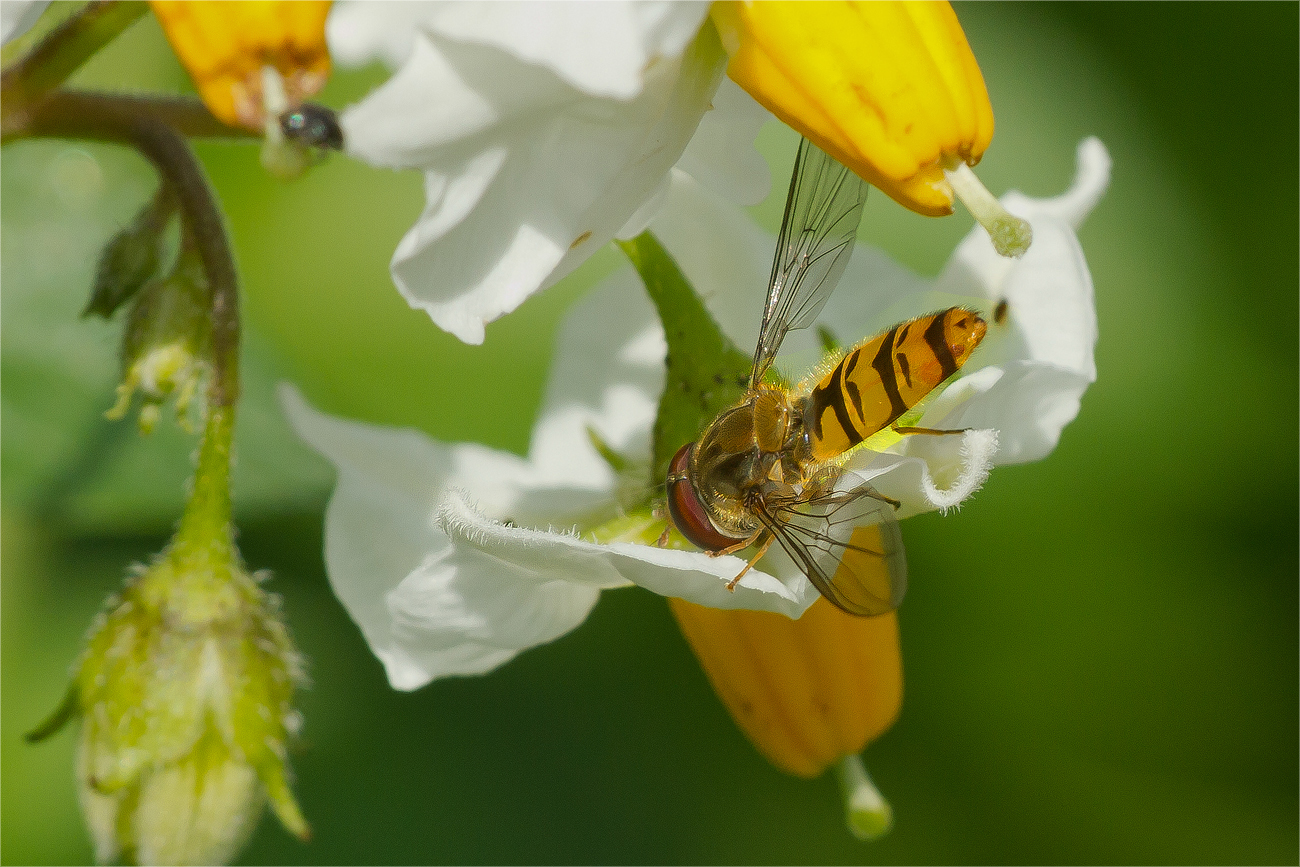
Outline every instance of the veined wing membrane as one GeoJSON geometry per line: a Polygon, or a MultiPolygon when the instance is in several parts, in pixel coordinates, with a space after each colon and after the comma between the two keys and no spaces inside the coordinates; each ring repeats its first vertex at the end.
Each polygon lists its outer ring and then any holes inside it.
{"type": "Polygon", "coordinates": [[[902,602],[907,582],[906,558],[894,507],[865,483],[852,490],[829,491],[798,502],[756,509],[756,514],[823,596],[847,613],[863,616],[879,615],[896,609],[902,602]]]}
{"type": "Polygon", "coordinates": [[[801,139],[773,263],[764,313],[751,374],[751,388],[761,381],[789,330],[805,328],[815,320],[843,273],[851,254],[867,193],[867,183],[807,140],[801,139]]]}

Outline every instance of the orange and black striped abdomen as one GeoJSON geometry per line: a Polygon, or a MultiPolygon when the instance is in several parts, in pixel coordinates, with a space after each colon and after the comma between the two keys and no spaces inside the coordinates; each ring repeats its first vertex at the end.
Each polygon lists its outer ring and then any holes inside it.
{"type": "Polygon", "coordinates": [[[900,324],[852,349],[812,390],[808,397],[806,420],[814,459],[824,460],[841,454],[895,421],[961,367],[984,336],[986,322],[972,311],[956,307],[900,324]]]}

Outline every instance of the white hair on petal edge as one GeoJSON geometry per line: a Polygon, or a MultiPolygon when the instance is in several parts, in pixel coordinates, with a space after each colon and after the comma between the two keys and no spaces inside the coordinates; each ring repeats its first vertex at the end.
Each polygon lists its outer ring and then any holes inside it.
{"type": "Polygon", "coordinates": [[[450,537],[463,539],[479,548],[500,547],[511,545],[520,545],[524,547],[545,547],[549,536],[561,536],[581,542],[581,537],[576,527],[561,529],[550,527],[544,531],[531,528],[511,526],[487,517],[472,501],[467,491],[457,487],[450,487],[445,493],[444,500],[434,516],[434,524],[445,532],[450,537]]]}
{"type": "Polygon", "coordinates": [[[972,429],[964,432],[959,451],[960,469],[955,480],[945,488],[940,488],[935,482],[927,466],[922,481],[924,495],[943,514],[956,507],[979,489],[987,478],[998,447],[998,438],[996,430],[972,429]]]}

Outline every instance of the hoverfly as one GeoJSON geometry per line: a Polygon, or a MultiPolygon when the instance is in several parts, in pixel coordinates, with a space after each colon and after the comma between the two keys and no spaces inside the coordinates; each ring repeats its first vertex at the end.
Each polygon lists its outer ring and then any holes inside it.
{"type": "Polygon", "coordinates": [[[867,184],[804,138],[796,158],[746,394],[707,425],[699,439],[680,448],[667,473],[668,508],[673,524],[689,541],[717,556],[755,545],[757,553],[729,585],[733,587],[776,540],[825,598],[851,615],[871,616],[896,609],[906,589],[906,562],[894,502],[863,482],[846,490],[853,477],[840,468],[846,452],[890,425],[900,434],[957,433],[897,426],[897,420],[961,367],[984,336],[987,324],[975,312],[959,306],[904,322],[849,349],[829,373],[794,388],[764,380],[788,331],[810,326],[830,296],[848,263],[866,197],[867,184]]]}

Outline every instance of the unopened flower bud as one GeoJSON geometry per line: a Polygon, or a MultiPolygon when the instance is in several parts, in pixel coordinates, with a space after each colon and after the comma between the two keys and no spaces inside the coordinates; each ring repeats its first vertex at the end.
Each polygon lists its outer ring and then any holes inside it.
{"type": "Polygon", "coordinates": [[[135,294],[157,271],[167,225],[176,206],[176,199],[170,188],[164,184],[158,192],[138,213],[132,222],[105,245],[98,263],[91,297],[82,315],[97,315],[107,319],[111,317],[122,304],[130,300],[135,294]]]}
{"type": "Polygon", "coordinates": [[[182,254],[175,272],[167,278],[148,282],[136,295],[125,326],[122,353],[123,378],[117,389],[117,403],[105,414],[109,419],[120,419],[125,415],[137,390],[141,393],[143,403],[139,420],[141,430],[146,433],[152,430],[160,414],[161,405],[175,394],[178,423],[187,431],[192,430],[188,415],[189,407],[208,368],[211,333],[208,311],[208,289],[201,265],[192,255],[182,254]]]}
{"type": "Polygon", "coordinates": [[[139,863],[205,864],[229,862],[250,834],[267,799],[287,830],[304,840],[310,832],[289,787],[285,746],[300,724],[290,702],[301,665],[280,615],[278,604],[242,566],[228,527],[217,528],[200,522],[187,523],[152,564],[135,575],[94,626],[74,679],[76,709],[83,719],[76,771],[80,798],[99,861],[125,856],[139,863]]]}

